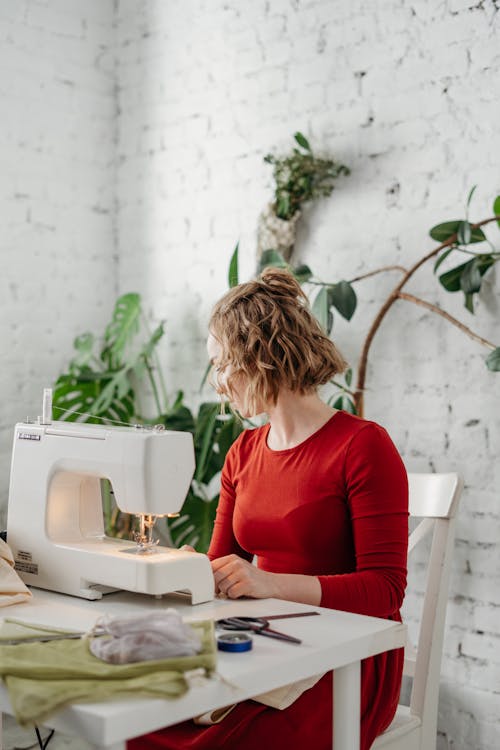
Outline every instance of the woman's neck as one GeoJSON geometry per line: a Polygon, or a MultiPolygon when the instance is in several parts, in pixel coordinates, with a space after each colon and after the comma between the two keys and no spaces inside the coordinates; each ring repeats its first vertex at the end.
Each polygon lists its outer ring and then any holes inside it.
{"type": "Polygon", "coordinates": [[[324,403],[319,397],[316,392],[308,394],[299,394],[288,391],[283,391],[279,395],[276,405],[268,410],[270,428],[267,439],[268,446],[273,450],[282,450],[294,447],[302,442],[322,427],[332,416],[337,410],[324,403]]]}

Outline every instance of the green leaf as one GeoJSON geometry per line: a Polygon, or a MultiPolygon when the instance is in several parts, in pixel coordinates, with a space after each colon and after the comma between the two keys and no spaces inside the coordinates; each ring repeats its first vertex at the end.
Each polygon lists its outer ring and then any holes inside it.
{"type": "Polygon", "coordinates": [[[88,332],[75,338],[73,345],[77,353],[75,357],[71,361],[69,370],[74,371],[75,368],[80,369],[90,363],[93,357],[93,349],[95,341],[95,338],[92,333],[88,332]]]}
{"type": "Polygon", "coordinates": [[[356,294],[352,286],[349,282],[344,280],[328,287],[328,298],[329,306],[333,305],[345,319],[349,321],[352,317],[356,309],[357,303],[357,299],[356,294]]]}
{"type": "Polygon", "coordinates": [[[466,245],[470,243],[471,239],[471,224],[467,221],[460,221],[457,230],[457,240],[460,245],[466,245]]]}
{"type": "Polygon", "coordinates": [[[105,345],[101,353],[101,359],[109,364],[110,369],[116,369],[123,364],[123,359],[125,351],[127,345],[136,334],[138,332],[141,309],[140,295],[136,293],[128,293],[118,298],[113,313],[112,319],[106,329],[104,336],[105,345]]]}
{"type": "Polygon", "coordinates": [[[109,373],[84,373],[78,376],[64,375],[59,377],[54,387],[53,398],[53,409],[55,418],[62,421],[73,421],[97,423],[115,421],[129,423],[133,420],[135,407],[133,390],[129,386],[127,392],[119,397],[106,394],[105,402],[100,408],[96,409],[103,392],[107,389],[110,381],[109,373]]]}
{"type": "Polygon", "coordinates": [[[473,195],[477,187],[477,185],[474,185],[471,189],[468,196],[466,203],[466,208],[468,209],[470,205],[473,195]]]}
{"type": "Polygon", "coordinates": [[[467,295],[476,293],[480,291],[482,274],[480,268],[480,258],[478,257],[466,263],[460,277],[460,289],[467,295]]]}
{"type": "Polygon", "coordinates": [[[500,347],[495,348],[489,355],[486,360],[486,364],[488,368],[492,371],[500,371],[500,347]]]}
{"type": "MultiPolygon", "coordinates": [[[[457,234],[459,229],[459,224],[465,223],[460,220],[453,220],[455,221],[450,221],[434,226],[429,233],[431,237],[439,243],[443,243],[455,234],[457,234]]],[[[484,241],[487,238],[481,228],[471,228],[471,236],[467,244],[475,243],[484,241]]]]}
{"type": "MultiPolygon", "coordinates": [[[[493,211],[495,216],[500,217],[500,195],[496,197],[496,198],[493,205],[493,211]]],[[[498,220],[497,218],[497,223],[500,227],[500,218],[498,220]]]]}
{"type": "Polygon", "coordinates": [[[152,356],[156,347],[164,334],[164,321],[162,321],[156,328],[153,332],[148,340],[142,347],[139,353],[139,358],[150,359],[152,356]]]}
{"type": "Polygon", "coordinates": [[[474,314],[474,297],[473,293],[465,293],[464,298],[464,305],[468,311],[472,314],[474,314]]]}
{"type": "Polygon", "coordinates": [[[197,449],[195,479],[198,481],[203,481],[203,476],[206,469],[209,456],[209,452],[213,447],[213,439],[217,417],[219,413],[220,406],[216,403],[203,403],[200,407],[197,420],[195,434],[195,446],[197,449]]]}
{"type": "Polygon", "coordinates": [[[198,496],[191,490],[187,496],[178,518],[168,520],[168,524],[173,543],[177,548],[188,543],[199,552],[205,553],[208,549],[212,533],[219,496],[217,495],[209,501],[198,496]]]}
{"type": "Polygon", "coordinates": [[[277,198],[276,215],[283,220],[287,220],[291,218],[291,204],[290,195],[287,191],[283,190],[278,193],[277,198]]]}
{"type": "Polygon", "coordinates": [[[327,286],[322,286],[315,298],[312,305],[312,311],[327,334],[331,331],[333,324],[333,316],[331,310],[331,304],[329,298],[329,291],[327,286]]]}
{"type": "Polygon", "coordinates": [[[235,287],[239,282],[238,260],[239,250],[239,241],[235,247],[230,262],[228,274],[228,284],[230,288],[235,287]]]}
{"type": "Polygon", "coordinates": [[[295,141],[303,148],[308,151],[311,151],[311,148],[309,142],[301,132],[296,132],[294,135],[295,141]]]}
{"type": "Polygon", "coordinates": [[[356,414],[355,406],[352,400],[348,396],[344,395],[339,395],[331,404],[333,408],[345,411],[354,415],[356,414]]]}
{"type": "Polygon", "coordinates": [[[434,266],[434,273],[437,273],[436,272],[440,266],[455,248],[454,247],[450,247],[445,250],[438,258],[434,266]]]}
{"type": "Polygon", "coordinates": [[[344,376],[347,386],[350,387],[351,385],[353,372],[351,367],[345,372],[344,376]]]}
{"type": "Polygon", "coordinates": [[[456,234],[458,230],[459,220],[451,221],[445,222],[435,226],[431,229],[429,233],[431,237],[435,240],[440,243],[444,242],[449,239],[452,235],[456,234]]]}
{"type": "Polygon", "coordinates": [[[263,251],[259,260],[258,269],[258,273],[262,272],[263,269],[269,266],[273,267],[284,268],[288,268],[288,265],[279,251],[272,249],[268,249],[263,251]]]}
{"type": "Polygon", "coordinates": [[[464,269],[466,264],[461,264],[439,276],[439,281],[446,290],[450,292],[456,292],[461,290],[460,281],[461,275],[464,269]]]}
{"type": "Polygon", "coordinates": [[[195,429],[195,423],[194,418],[189,408],[184,405],[178,405],[167,413],[154,420],[155,424],[158,420],[169,430],[191,432],[193,433],[195,429]]]}
{"type": "Polygon", "coordinates": [[[90,408],[90,414],[97,416],[107,412],[111,407],[113,401],[121,401],[131,389],[130,383],[128,377],[127,368],[124,368],[112,374],[102,389],[101,392],[90,408]]]}
{"type": "Polygon", "coordinates": [[[293,269],[293,274],[297,281],[302,284],[310,280],[313,274],[310,268],[306,264],[301,264],[293,269]]]}
{"type": "Polygon", "coordinates": [[[474,293],[479,291],[481,278],[495,261],[490,255],[478,255],[473,259],[450,270],[439,276],[439,280],[442,285],[447,291],[452,292],[462,291],[474,293]],[[464,275],[464,280],[462,283],[462,275],[464,275]]]}

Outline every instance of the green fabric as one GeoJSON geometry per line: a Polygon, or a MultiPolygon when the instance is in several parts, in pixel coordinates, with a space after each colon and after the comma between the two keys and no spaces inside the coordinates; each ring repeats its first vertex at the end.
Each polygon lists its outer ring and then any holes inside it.
{"type": "Polygon", "coordinates": [[[188,688],[183,672],[201,667],[210,672],[215,669],[216,657],[213,621],[203,621],[190,624],[202,641],[202,650],[198,655],[117,665],[112,665],[97,658],[90,652],[87,638],[2,646],[1,641],[12,638],[31,637],[37,634],[60,633],[64,630],[31,625],[12,620],[5,620],[0,627],[0,675],[6,684],[16,720],[22,727],[42,722],[51,714],[69,704],[77,702],[96,702],[132,695],[139,695],[157,698],[175,698],[185,693],[188,688]]]}

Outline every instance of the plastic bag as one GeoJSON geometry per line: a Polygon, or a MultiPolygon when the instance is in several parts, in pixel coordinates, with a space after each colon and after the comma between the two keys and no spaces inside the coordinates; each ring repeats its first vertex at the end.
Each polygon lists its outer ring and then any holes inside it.
{"type": "Polygon", "coordinates": [[[177,611],[171,608],[158,612],[137,616],[111,619],[107,617],[99,619],[90,635],[105,637],[90,638],[90,650],[95,656],[109,663],[118,664],[193,655],[200,652],[202,647],[201,640],[191,627],[185,624],[177,611]]]}

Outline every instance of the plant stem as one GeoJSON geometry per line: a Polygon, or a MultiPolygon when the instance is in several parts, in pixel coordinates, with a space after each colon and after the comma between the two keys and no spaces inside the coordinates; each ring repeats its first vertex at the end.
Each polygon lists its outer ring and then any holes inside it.
{"type": "Polygon", "coordinates": [[[398,298],[412,302],[429,310],[443,317],[458,328],[472,339],[484,345],[493,350],[496,348],[495,344],[485,339],[474,332],[455,318],[439,307],[433,304],[407,293],[400,292],[398,298]]]}
{"type": "Polygon", "coordinates": [[[160,403],[158,391],[155,380],[152,367],[147,357],[144,357],[144,361],[152,389],[156,407],[158,415],[162,414],[161,404],[160,403]]]}
{"type": "Polygon", "coordinates": [[[403,273],[407,273],[407,268],[397,265],[392,265],[390,266],[382,267],[362,275],[354,278],[349,281],[349,283],[353,283],[387,271],[397,270],[403,273]]]}
{"type": "MultiPolygon", "coordinates": [[[[364,412],[364,395],[366,375],[369,351],[373,340],[385,316],[394,303],[400,297],[400,291],[417,270],[430,259],[438,254],[444,249],[456,243],[457,239],[457,234],[455,233],[433,250],[425,255],[409,269],[405,273],[403,277],[390,293],[377,314],[368,332],[364,342],[359,362],[358,373],[354,399],[356,408],[357,414],[362,417],[364,412]]],[[[497,215],[489,218],[470,226],[474,229],[498,220],[497,215]]]]}

